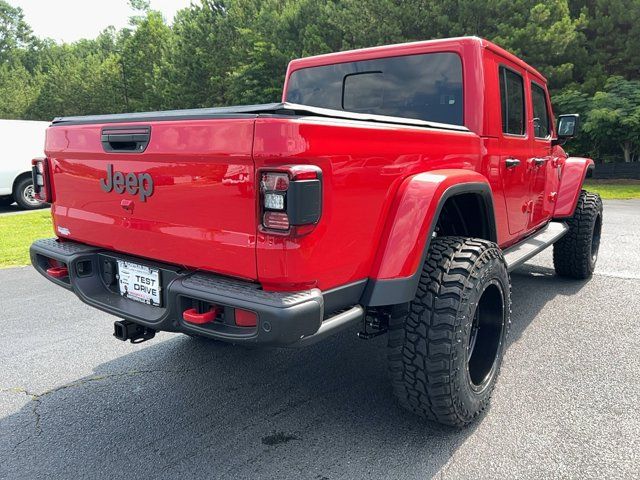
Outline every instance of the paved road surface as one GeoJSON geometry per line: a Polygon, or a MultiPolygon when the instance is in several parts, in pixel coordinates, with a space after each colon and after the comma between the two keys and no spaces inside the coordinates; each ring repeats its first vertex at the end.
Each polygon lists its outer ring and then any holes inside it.
{"type": "Polygon", "coordinates": [[[113,318],[81,304],[69,293],[53,286],[28,268],[0,271],[0,306],[3,313],[0,358],[0,478],[260,478],[333,479],[384,478],[639,478],[640,450],[640,202],[606,202],[602,252],[597,274],[589,282],[564,281],[553,276],[549,251],[512,275],[514,308],[512,335],[492,407],[482,420],[461,432],[426,423],[399,409],[393,399],[386,374],[385,338],[361,342],[351,330],[305,350],[251,350],[165,333],[142,345],[123,344],[111,338],[113,318]]]}

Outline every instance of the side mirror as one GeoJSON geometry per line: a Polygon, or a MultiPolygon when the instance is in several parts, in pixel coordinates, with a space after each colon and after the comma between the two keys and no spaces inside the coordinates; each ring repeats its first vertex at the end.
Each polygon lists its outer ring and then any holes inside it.
{"type": "Polygon", "coordinates": [[[579,114],[567,114],[565,115],[561,115],[558,117],[557,132],[557,138],[553,143],[561,145],[569,139],[574,137],[577,135],[579,127],[579,114]]]}

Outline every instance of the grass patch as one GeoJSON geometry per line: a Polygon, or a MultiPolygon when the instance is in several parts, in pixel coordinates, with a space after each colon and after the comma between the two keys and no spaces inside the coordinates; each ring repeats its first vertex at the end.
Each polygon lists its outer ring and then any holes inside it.
{"type": "Polygon", "coordinates": [[[29,247],[34,240],[42,238],[48,238],[54,236],[51,218],[51,214],[49,210],[43,210],[30,213],[14,215],[6,215],[0,216],[0,268],[28,265],[30,263],[29,252],[29,247]]]}
{"type": "Polygon", "coordinates": [[[587,179],[585,183],[585,187],[588,191],[600,194],[603,199],[640,199],[640,180],[603,180],[587,179]]]}

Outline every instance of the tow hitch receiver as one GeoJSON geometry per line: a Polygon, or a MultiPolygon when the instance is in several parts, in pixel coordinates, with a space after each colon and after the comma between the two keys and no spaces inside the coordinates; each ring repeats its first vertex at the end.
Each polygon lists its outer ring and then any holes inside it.
{"type": "Polygon", "coordinates": [[[389,317],[390,317],[389,313],[380,311],[381,312],[368,312],[364,319],[363,326],[363,330],[357,333],[358,338],[366,340],[382,335],[388,331],[389,317]]]}
{"type": "Polygon", "coordinates": [[[114,337],[120,340],[125,341],[129,340],[133,343],[140,343],[152,339],[155,335],[156,331],[152,329],[127,320],[123,320],[114,322],[114,337]]]}

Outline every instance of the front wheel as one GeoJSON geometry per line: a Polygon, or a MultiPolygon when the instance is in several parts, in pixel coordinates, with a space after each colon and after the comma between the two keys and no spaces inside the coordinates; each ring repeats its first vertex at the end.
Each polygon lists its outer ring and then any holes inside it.
{"type": "Polygon", "coordinates": [[[394,392],[403,407],[423,417],[447,425],[462,426],[471,422],[488,406],[491,394],[496,382],[502,359],[511,311],[510,280],[502,253],[497,244],[484,240],[459,237],[433,238],[422,272],[416,297],[407,307],[394,307],[389,324],[388,357],[394,392]]]}
{"type": "Polygon", "coordinates": [[[567,222],[569,230],[563,237],[554,244],[553,255],[554,267],[558,275],[578,279],[586,279],[592,276],[596,265],[600,246],[603,212],[603,205],[600,195],[582,190],[573,216],[567,222]]]}
{"type": "Polygon", "coordinates": [[[25,177],[17,182],[14,193],[14,196],[17,204],[23,209],[29,210],[41,208],[42,204],[36,199],[32,180],[30,177],[25,177]]]}

